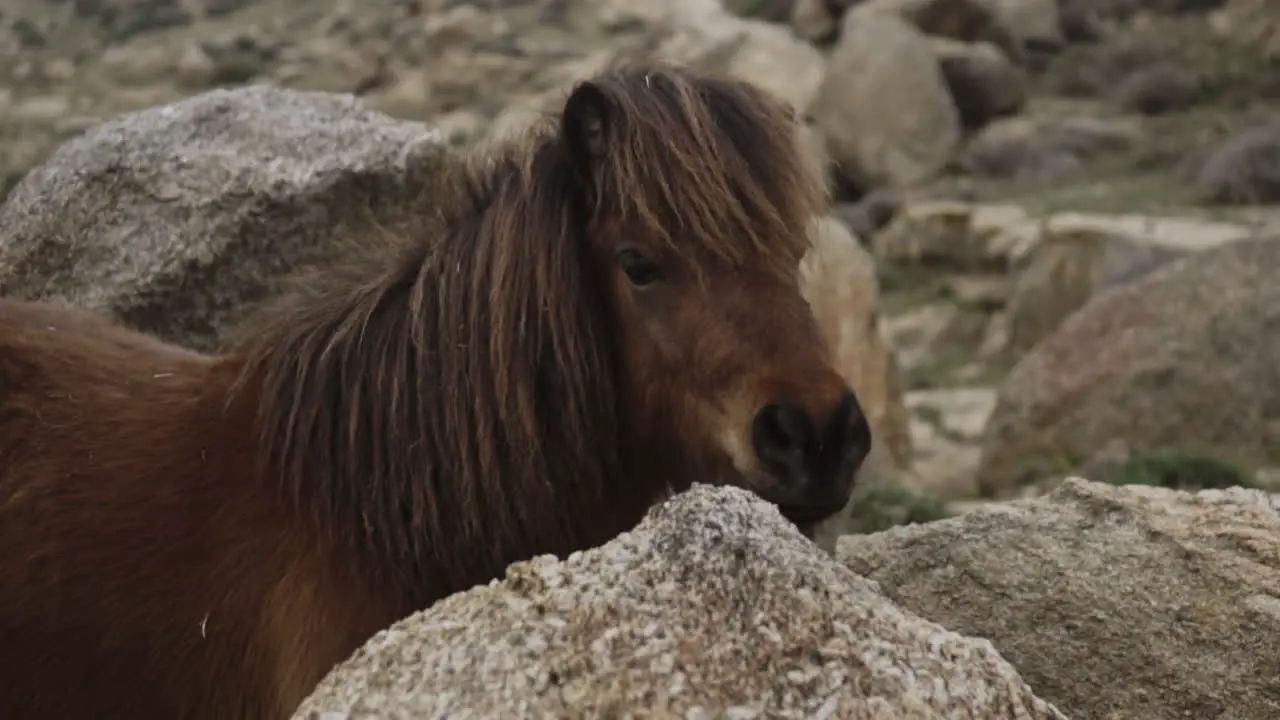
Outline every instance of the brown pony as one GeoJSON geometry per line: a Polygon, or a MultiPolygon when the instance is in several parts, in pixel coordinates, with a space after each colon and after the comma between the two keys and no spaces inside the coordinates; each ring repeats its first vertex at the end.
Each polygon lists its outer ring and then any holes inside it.
{"type": "Polygon", "coordinates": [[[0,719],[286,719],[330,669],[383,627],[443,597],[500,576],[509,564],[542,553],[564,554],[597,545],[634,525],[655,501],[696,481],[747,486],[802,525],[830,515],[845,503],[872,438],[855,398],[833,367],[797,281],[810,223],[824,202],[821,184],[802,157],[790,109],[748,83],[655,63],[614,67],[573,88],[558,116],[476,164],[461,162],[445,184],[443,232],[390,242],[370,238],[357,256],[314,275],[258,311],[226,353],[213,358],[171,346],[80,311],[0,300],[0,719]]]}

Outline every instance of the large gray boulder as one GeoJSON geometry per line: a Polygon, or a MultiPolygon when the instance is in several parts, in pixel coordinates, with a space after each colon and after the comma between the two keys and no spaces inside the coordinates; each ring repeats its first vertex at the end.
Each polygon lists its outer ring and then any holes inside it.
{"type": "Polygon", "coordinates": [[[451,597],[383,631],[328,676],[294,716],[298,720],[342,719],[511,718],[668,717],[907,719],[912,718],[1064,718],[1029,691],[1014,669],[983,640],[964,637],[892,606],[871,583],[840,566],[801,535],[770,505],[741,489],[697,486],[659,506],[635,529],[598,548],[574,554],[562,562],[548,555],[511,566],[505,579],[451,597]]]}
{"type": "Polygon", "coordinates": [[[956,518],[840,539],[836,555],[848,568],[875,581],[901,607],[964,634],[989,638],[1036,692],[1071,717],[1164,720],[1280,717],[1280,511],[1280,497],[1242,487],[1191,493],[1146,486],[1118,487],[1071,477],[1049,496],[991,505],[956,518]]]}
{"type": "Polygon", "coordinates": [[[929,39],[914,26],[896,14],[861,5],[843,16],[841,37],[828,57],[825,74],[808,109],[824,138],[839,177],[850,186],[866,190],[882,187],[909,187],[935,176],[951,160],[961,141],[961,119],[929,39]]]}
{"type": "Polygon", "coordinates": [[[431,187],[437,182],[444,151],[440,136],[425,125],[397,120],[371,109],[353,96],[254,86],[203,93],[186,100],[120,116],[69,141],[23,179],[0,211],[0,295],[59,301],[105,311],[134,326],[191,347],[214,349],[233,310],[269,295],[275,279],[303,263],[323,256],[342,237],[352,238],[433,215],[431,187]]]}
{"type": "Polygon", "coordinates": [[[1115,440],[1124,441],[1134,453],[1174,450],[1216,456],[1251,470],[1273,463],[1280,447],[1280,282],[1280,237],[1239,240],[1201,251],[1095,295],[1022,358],[1000,390],[998,401],[984,433],[977,477],[981,492],[998,497],[1063,468],[1077,467],[1115,440]]]}

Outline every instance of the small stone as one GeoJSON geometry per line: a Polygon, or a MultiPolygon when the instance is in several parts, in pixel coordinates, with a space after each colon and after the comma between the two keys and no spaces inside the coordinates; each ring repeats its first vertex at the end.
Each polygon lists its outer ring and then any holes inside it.
{"type": "Polygon", "coordinates": [[[76,70],[74,62],[65,58],[59,58],[45,63],[42,69],[41,74],[50,81],[59,83],[71,80],[75,76],[76,70]]]}

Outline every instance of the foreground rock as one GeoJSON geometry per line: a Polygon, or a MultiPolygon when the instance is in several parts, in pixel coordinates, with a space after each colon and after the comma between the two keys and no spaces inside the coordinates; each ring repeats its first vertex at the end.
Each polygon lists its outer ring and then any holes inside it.
{"type": "Polygon", "coordinates": [[[1060,713],[1033,695],[986,641],[966,638],[892,607],[869,583],[841,567],[807,541],[771,507],[742,490],[699,486],[655,509],[639,527],[604,546],[558,562],[549,555],[512,566],[505,580],[455,595],[375,636],[355,656],[331,673],[294,716],[299,720],[329,718],[613,717],[640,710],[659,717],[894,718],[1063,718],[1060,713]]]}
{"type": "Polygon", "coordinates": [[[961,633],[989,638],[1035,691],[1071,717],[1170,720],[1189,718],[1280,718],[1280,574],[1280,517],[1275,496],[1238,488],[1194,494],[1144,486],[1115,487],[1071,478],[1048,497],[987,506],[954,519],[841,539],[836,554],[849,568],[878,582],[886,594],[905,608],[961,633]]]}
{"type": "Polygon", "coordinates": [[[1251,469],[1267,464],[1280,446],[1280,282],[1280,239],[1242,239],[1174,263],[1095,297],[1022,358],[1003,387],[985,433],[978,482],[985,495],[998,495],[1035,478],[1038,466],[1073,467],[1118,438],[1138,453],[1174,448],[1213,455],[1251,469]]]}
{"type": "Polygon", "coordinates": [[[409,207],[429,218],[432,210],[418,202],[438,178],[443,155],[441,137],[423,124],[394,120],[349,96],[258,87],[211,92],[180,102],[118,117],[67,143],[20,183],[0,212],[0,294],[31,299],[56,300],[107,311],[130,324],[188,346],[206,349],[216,346],[232,311],[269,294],[274,279],[305,261],[321,257],[342,234],[375,232],[368,218],[388,227],[404,220],[409,207]]]}

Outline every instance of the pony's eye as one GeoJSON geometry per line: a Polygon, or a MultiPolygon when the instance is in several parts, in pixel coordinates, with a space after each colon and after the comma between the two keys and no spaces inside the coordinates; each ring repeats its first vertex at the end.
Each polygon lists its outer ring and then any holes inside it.
{"type": "Polygon", "coordinates": [[[633,249],[625,249],[618,253],[618,261],[620,266],[632,283],[638,286],[648,285],[659,279],[660,273],[656,265],[643,256],[640,252],[633,249]]]}

